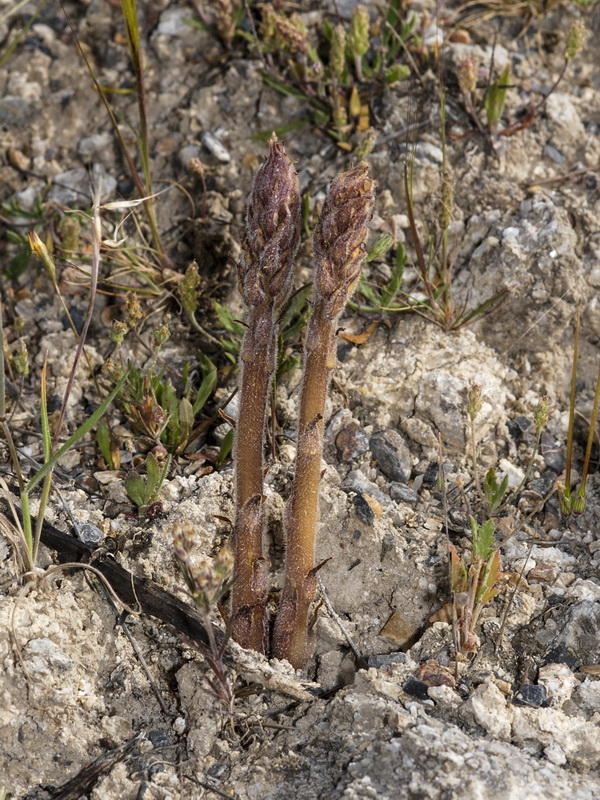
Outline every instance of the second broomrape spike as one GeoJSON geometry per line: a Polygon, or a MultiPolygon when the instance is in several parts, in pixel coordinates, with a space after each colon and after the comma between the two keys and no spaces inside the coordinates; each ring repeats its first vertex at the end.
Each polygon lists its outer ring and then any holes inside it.
{"type": "Polygon", "coordinates": [[[373,210],[375,182],[368,177],[368,165],[362,163],[333,180],[315,230],[313,240],[316,263],[315,269],[313,305],[305,339],[304,370],[298,431],[296,468],[292,492],[285,518],[287,548],[284,586],[274,632],[274,656],[288,659],[295,668],[302,668],[311,654],[309,611],[316,591],[315,540],[318,517],[318,502],[325,405],[330,376],[335,364],[335,346],[337,321],[358,281],[365,254],[366,227],[373,210]]]}
{"type": "Polygon", "coordinates": [[[266,562],[262,553],[262,539],[264,523],[263,504],[264,440],[265,420],[271,382],[275,367],[277,344],[276,336],[277,320],[289,296],[295,258],[300,238],[301,200],[297,175],[281,144],[272,136],[269,155],[257,174],[248,208],[246,227],[242,242],[242,256],[238,271],[239,289],[248,308],[248,325],[241,349],[240,407],[235,436],[236,490],[236,515],[233,534],[234,568],[232,588],[232,635],[240,645],[265,653],[267,642],[267,627],[265,617],[267,594],[266,562]]]}

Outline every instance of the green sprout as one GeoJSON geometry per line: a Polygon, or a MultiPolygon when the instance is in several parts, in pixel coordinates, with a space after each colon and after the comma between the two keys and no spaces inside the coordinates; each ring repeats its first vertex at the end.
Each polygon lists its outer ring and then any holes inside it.
{"type": "Polygon", "coordinates": [[[163,464],[161,465],[156,455],[152,452],[147,455],[144,464],[146,474],[145,478],[136,470],[131,470],[125,478],[124,485],[128,497],[137,508],[139,516],[146,516],[158,499],[160,490],[169,470],[171,458],[164,449],[157,448],[157,453],[162,456],[163,464]]]}
{"type": "Polygon", "coordinates": [[[581,476],[578,488],[573,491],[571,474],[574,440],[575,409],[577,389],[577,367],[579,351],[580,321],[580,312],[578,308],[576,320],[574,348],[571,377],[567,447],[564,484],[559,490],[559,498],[561,511],[565,517],[578,516],[584,512],[587,504],[586,495],[586,487],[600,404],[600,366],[597,377],[593,405],[589,426],[589,430],[581,476]]]}
{"type": "Polygon", "coordinates": [[[500,591],[498,584],[501,574],[501,556],[495,541],[493,521],[488,520],[481,525],[470,515],[469,520],[472,536],[470,560],[466,561],[464,557],[459,557],[455,545],[449,545],[450,555],[450,581],[453,598],[453,624],[457,654],[477,652],[480,642],[475,630],[481,612],[485,606],[490,604],[500,591]]]}

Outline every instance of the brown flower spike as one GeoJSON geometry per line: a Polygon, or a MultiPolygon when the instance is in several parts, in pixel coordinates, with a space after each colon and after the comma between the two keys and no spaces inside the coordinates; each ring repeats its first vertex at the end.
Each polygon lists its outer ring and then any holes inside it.
{"type": "Polygon", "coordinates": [[[292,282],[294,262],[300,237],[301,200],[297,175],[281,144],[274,134],[270,141],[269,155],[257,174],[248,208],[246,227],[242,242],[242,256],[238,271],[239,290],[248,308],[247,330],[241,347],[240,407],[235,436],[236,462],[236,515],[233,533],[234,571],[232,589],[232,636],[243,646],[265,653],[267,645],[267,628],[265,617],[267,594],[266,562],[262,555],[263,513],[264,434],[267,405],[276,360],[277,342],[277,320],[288,298],[292,282]]]}
{"type": "Polygon", "coordinates": [[[375,183],[368,175],[368,164],[362,163],[333,180],[314,232],[313,243],[316,260],[313,305],[305,340],[304,369],[297,446],[297,460],[292,492],[286,513],[286,536],[287,544],[285,581],[274,633],[274,656],[288,659],[295,668],[302,668],[311,654],[309,627],[309,611],[316,591],[315,540],[318,521],[318,503],[325,406],[330,377],[335,364],[335,346],[337,322],[358,281],[364,257],[368,223],[373,211],[375,183]]]}

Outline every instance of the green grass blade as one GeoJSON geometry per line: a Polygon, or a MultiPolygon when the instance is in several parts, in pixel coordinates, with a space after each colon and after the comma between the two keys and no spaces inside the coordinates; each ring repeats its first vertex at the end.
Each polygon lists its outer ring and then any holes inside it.
{"type": "Polygon", "coordinates": [[[80,440],[96,425],[125,383],[128,375],[127,371],[121,378],[110,393],[93,413],[69,438],[53,455],[27,484],[25,488],[26,492],[30,493],[44,477],[54,468],[56,464],[69,449],[80,440]]]}
{"type": "Polygon", "coordinates": [[[193,412],[194,416],[201,410],[212,393],[215,387],[217,380],[217,370],[215,366],[207,356],[200,354],[200,361],[204,376],[203,380],[195,399],[193,406],[193,412]]]}

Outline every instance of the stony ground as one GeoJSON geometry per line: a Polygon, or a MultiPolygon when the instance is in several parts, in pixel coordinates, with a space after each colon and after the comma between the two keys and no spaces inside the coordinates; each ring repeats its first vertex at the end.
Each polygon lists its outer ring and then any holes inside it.
{"type": "MultiPolygon", "coordinates": [[[[427,55],[442,32],[449,124],[448,157],[456,195],[451,232],[456,304],[472,308],[506,288],[509,298],[495,314],[451,333],[415,314],[349,312],[342,322],[347,336],[372,331],[361,345],[342,339],[327,415],[318,559],[330,559],[320,574],[327,603],[318,609],[316,654],[307,678],[233,647],[228,663],[238,694],[232,712],[216,699],[206,683],[207,664],[170,629],[145,614],[123,614],[82,571],[55,572],[23,588],[17,577],[10,540],[1,538],[2,600],[0,607],[0,797],[189,800],[212,797],[329,799],[404,798],[597,798],[600,756],[600,506],[597,445],[593,451],[587,510],[577,519],[563,520],[555,496],[543,501],[564,469],[569,384],[577,306],[582,318],[574,460],[580,470],[598,366],[600,262],[600,79],[598,10],[563,3],[538,13],[534,5],[446,9],[438,27],[433,6],[411,3],[427,55]],[[466,390],[475,382],[483,389],[483,406],[476,422],[478,471],[494,468],[517,489],[533,452],[532,416],[542,396],[549,397],[550,417],[527,484],[496,519],[498,542],[514,533],[502,548],[505,588],[481,616],[479,647],[455,668],[448,575],[448,537],[462,553],[470,546],[465,510],[456,486],[459,475],[467,486],[474,475],[466,413],[466,390]],[[590,34],[559,86],[522,130],[489,141],[474,132],[458,95],[456,69],[468,55],[513,68],[504,126],[550,91],[562,67],[566,31],[574,19],[583,19],[590,34]],[[438,485],[439,441],[449,490],[447,513],[438,485]],[[80,772],[94,763],[88,783],[80,772]]],[[[104,247],[100,291],[85,351],[97,371],[115,350],[108,335],[112,319],[122,319],[126,287],[141,291],[144,322],[122,351],[141,369],[155,364],[150,335],[171,313],[171,337],[158,356],[175,377],[203,350],[219,367],[218,389],[205,410],[212,415],[235,388],[235,372],[218,347],[189,325],[176,300],[180,278],[195,257],[203,280],[198,320],[217,340],[225,335],[211,310],[214,299],[242,316],[234,272],[247,193],[267,145],[251,137],[305,118],[307,108],[295,97],[282,97],[261,80],[262,62],[241,39],[228,51],[214,35],[185,24],[197,11],[182,0],[162,0],[139,8],[149,104],[152,167],[158,219],[170,262],[161,268],[140,250],[140,233],[124,210],[103,210],[103,240],[127,238],[116,256],[104,247]],[[188,166],[194,156],[204,163],[203,181],[188,166]]],[[[76,343],[59,299],[39,262],[23,263],[22,235],[32,228],[60,242],[60,220],[72,209],[90,209],[93,183],[104,203],[136,196],[113,130],[74,43],[76,36],[100,84],[111,88],[126,145],[135,153],[136,108],[131,70],[118,2],[65,3],[71,26],[57,3],[48,3],[24,31],[37,5],[0,0],[0,36],[5,59],[0,76],[0,178],[3,318],[7,353],[14,355],[25,341],[32,364],[24,382],[9,374],[10,423],[23,457],[40,461],[39,381],[47,357],[49,411],[60,406],[76,343]]],[[[142,446],[116,404],[107,418],[121,445],[121,469],[109,471],[91,437],[63,458],[47,520],[63,530],[87,523],[96,526],[111,557],[135,574],[174,593],[183,586],[173,558],[172,527],[185,519],[197,529],[198,551],[210,558],[228,539],[233,511],[231,464],[210,466],[228,426],[211,426],[187,456],[175,458],[154,518],[136,518],[123,486],[126,470],[139,462],[142,446]]],[[[412,254],[403,188],[404,154],[415,144],[414,198],[422,229],[436,219],[442,165],[438,81],[419,52],[419,78],[372,94],[370,114],[379,139],[369,158],[379,189],[372,233],[393,232],[412,254]]],[[[287,373],[277,388],[278,455],[266,478],[269,557],[276,571],[283,561],[281,521],[295,456],[294,433],[300,374],[287,373]]],[[[305,192],[315,202],[352,157],[312,124],[283,136],[305,192]]],[[[60,292],[78,325],[86,313],[90,256],[89,224],[85,219],[76,252],[58,261],[60,292]]],[[[71,433],[100,400],[86,364],[78,370],[66,420],[71,433]]],[[[391,266],[382,258],[366,267],[371,286],[389,280],[391,266]]],[[[318,27],[328,3],[302,4],[307,25],[318,27]]],[[[310,281],[308,244],[299,257],[297,285],[310,281]]],[[[422,290],[409,257],[404,286],[414,294],[422,290]]],[[[4,444],[2,477],[14,490],[14,477],[4,444]]],[[[39,564],[49,566],[57,554],[43,548],[39,564]]]]}

